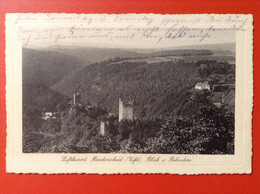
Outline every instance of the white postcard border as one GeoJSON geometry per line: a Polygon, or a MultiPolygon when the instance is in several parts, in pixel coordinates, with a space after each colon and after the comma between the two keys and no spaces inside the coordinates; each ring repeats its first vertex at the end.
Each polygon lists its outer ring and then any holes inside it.
{"type": "MultiPolygon", "coordinates": [[[[235,155],[189,155],[167,154],[53,154],[46,154],[38,153],[36,154],[22,153],[22,89],[21,85],[22,81],[21,65],[22,57],[21,50],[22,46],[20,42],[14,39],[16,20],[16,14],[7,14],[6,17],[6,95],[7,119],[7,128],[6,171],[10,173],[45,173],[49,174],[70,173],[96,173],[100,174],[151,173],[190,174],[250,174],[252,170],[251,164],[252,150],[252,117],[253,95],[253,63],[252,59],[253,51],[253,38],[252,15],[243,15],[248,18],[246,28],[246,32],[237,32],[236,61],[236,82],[235,141],[235,155]],[[155,161],[148,161],[150,157],[159,158],[159,162],[155,161]],[[66,161],[69,157],[72,161],[66,161]]],[[[207,17],[206,13],[200,17],[207,17]]]]}

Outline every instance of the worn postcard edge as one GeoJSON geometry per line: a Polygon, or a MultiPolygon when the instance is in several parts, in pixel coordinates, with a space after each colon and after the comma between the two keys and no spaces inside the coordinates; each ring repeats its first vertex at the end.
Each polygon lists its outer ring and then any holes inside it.
{"type": "MultiPolygon", "coordinates": [[[[6,18],[6,35],[5,33],[6,47],[5,53],[6,59],[6,99],[7,121],[7,136],[6,159],[6,171],[9,173],[27,173],[50,174],[95,174],[176,174],[185,175],[212,174],[250,174],[252,171],[252,163],[251,159],[252,155],[252,122],[253,100],[254,97],[253,92],[253,24],[251,29],[247,31],[247,38],[249,38],[248,42],[246,46],[248,47],[245,53],[247,62],[246,71],[248,72],[244,73],[249,77],[246,78],[248,82],[244,83],[246,87],[245,101],[244,101],[246,108],[247,116],[246,126],[248,130],[244,131],[247,145],[247,153],[245,154],[244,161],[240,166],[240,168],[231,170],[225,169],[218,169],[214,170],[210,169],[203,169],[203,167],[200,169],[194,169],[193,170],[194,166],[188,167],[190,169],[187,171],[177,171],[168,167],[164,167],[160,166],[157,167],[153,165],[149,168],[142,169],[142,166],[131,169],[126,170],[127,165],[123,165],[121,167],[113,166],[117,169],[110,168],[108,171],[107,166],[102,166],[96,165],[95,168],[100,168],[93,171],[89,169],[87,170],[83,167],[87,166],[81,165],[81,169],[73,166],[69,169],[61,168],[57,167],[56,169],[52,168],[42,169],[43,165],[27,166],[19,166],[10,153],[15,149],[13,144],[13,135],[12,114],[15,110],[13,108],[12,104],[13,102],[11,97],[13,88],[12,84],[12,80],[10,74],[14,69],[10,68],[10,64],[12,63],[13,58],[13,54],[10,55],[9,48],[10,44],[9,40],[11,38],[7,28],[8,24],[6,18]]],[[[252,25],[253,23],[253,18],[250,14],[252,25]]]]}

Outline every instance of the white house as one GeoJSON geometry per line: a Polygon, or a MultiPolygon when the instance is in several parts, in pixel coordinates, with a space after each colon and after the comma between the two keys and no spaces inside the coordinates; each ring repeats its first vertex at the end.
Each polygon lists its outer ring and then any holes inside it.
{"type": "Polygon", "coordinates": [[[222,104],[221,102],[217,102],[213,103],[214,106],[218,108],[219,108],[223,105],[222,104]]]}
{"type": "Polygon", "coordinates": [[[209,90],[210,92],[210,86],[208,82],[208,81],[203,82],[205,83],[199,82],[195,85],[195,89],[200,90],[209,90]]]}
{"type": "Polygon", "coordinates": [[[53,117],[53,113],[51,112],[45,112],[42,117],[42,119],[46,120],[53,117]]]}

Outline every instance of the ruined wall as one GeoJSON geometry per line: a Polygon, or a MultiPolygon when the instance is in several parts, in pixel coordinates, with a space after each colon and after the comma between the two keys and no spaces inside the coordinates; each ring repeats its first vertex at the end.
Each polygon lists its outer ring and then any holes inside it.
{"type": "Polygon", "coordinates": [[[119,100],[119,122],[124,119],[129,120],[131,120],[132,122],[133,118],[133,105],[131,104],[124,104],[124,103],[120,98],[119,100]]]}
{"type": "Polygon", "coordinates": [[[73,97],[73,104],[76,105],[76,104],[81,102],[81,96],[79,92],[74,92],[73,97]]]}
{"type": "Polygon", "coordinates": [[[108,131],[108,126],[107,121],[101,121],[100,124],[100,134],[104,136],[105,135],[107,135],[108,131]]]}

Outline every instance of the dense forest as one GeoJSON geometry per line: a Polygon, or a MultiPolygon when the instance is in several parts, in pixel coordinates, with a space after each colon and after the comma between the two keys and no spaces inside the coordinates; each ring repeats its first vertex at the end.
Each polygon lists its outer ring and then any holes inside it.
{"type": "MultiPolygon", "coordinates": [[[[94,102],[114,113],[118,113],[118,99],[121,98],[125,100],[134,100],[135,107],[134,111],[137,118],[146,117],[151,119],[162,118],[179,115],[186,115],[193,114],[194,109],[197,105],[195,102],[204,96],[199,92],[193,89],[197,82],[208,80],[212,84],[217,84],[223,80],[226,83],[234,83],[234,66],[227,63],[221,63],[214,61],[197,61],[196,63],[180,61],[174,62],[147,63],[145,62],[132,62],[112,63],[107,61],[95,64],[86,67],[72,77],[68,77],[53,85],[52,89],[57,91],[67,96],[71,96],[74,90],[81,92],[82,102],[94,102]]],[[[220,93],[226,98],[235,91],[228,89],[220,93]]],[[[207,96],[213,100],[220,100],[215,95],[210,94],[207,96]]],[[[226,101],[231,106],[228,98],[226,101]]]]}
{"type": "Polygon", "coordinates": [[[82,60],[73,55],[72,59],[68,52],[64,53],[53,51],[35,51],[31,53],[26,50],[23,59],[23,151],[28,153],[35,152],[50,153],[54,152],[75,153],[158,153],[205,154],[234,154],[234,99],[235,89],[221,85],[235,85],[235,65],[229,63],[224,60],[213,60],[197,59],[201,55],[212,55],[212,51],[207,50],[163,51],[140,55],[132,53],[130,57],[126,57],[126,52],[122,52],[122,55],[102,61],[97,61],[90,65],[82,65],[82,60]],[[118,101],[119,97],[125,101],[133,100],[134,114],[134,121],[124,120],[118,123],[118,101]],[[82,95],[80,105],[97,104],[92,109],[87,111],[84,107],[78,107],[75,115],[71,115],[71,99],[76,90],[82,95]],[[217,89],[211,90],[197,90],[193,87],[199,82],[206,82],[217,89]],[[179,60],[163,61],[163,57],[186,56],[197,60],[191,61],[179,60]],[[106,135],[100,135],[100,122],[105,120],[109,124],[106,135]],[[47,119],[43,119],[44,112],[55,112],[57,116],[47,119]],[[161,57],[162,61],[149,62],[150,57],[161,57]],[[33,73],[43,74],[38,79],[33,73]],[[48,54],[52,57],[44,60],[48,54]],[[215,106],[216,103],[221,103],[221,106],[215,106]],[[54,67],[47,68],[51,63],[54,67]],[[66,68],[62,68],[64,62],[66,68]]]}
{"type": "Polygon", "coordinates": [[[105,114],[98,115],[93,116],[83,112],[73,118],[69,118],[66,114],[60,119],[49,119],[43,122],[40,117],[36,118],[37,112],[26,113],[30,116],[34,117],[34,121],[24,117],[24,135],[23,139],[24,143],[23,152],[40,152],[45,153],[49,152],[76,153],[162,153],[189,154],[234,154],[234,114],[229,112],[224,108],[218,108],[208,105],[202,105],[198,108],[198,112],[191,117],[187,118],[178,116],[164,120],[163,119],[149,120],[138,120],[130,121],[124,120],[119,123],[116,117],[108,117],[110,124],[108,134],[104,136],[99,133],[100,121],[105,114]]]}

